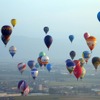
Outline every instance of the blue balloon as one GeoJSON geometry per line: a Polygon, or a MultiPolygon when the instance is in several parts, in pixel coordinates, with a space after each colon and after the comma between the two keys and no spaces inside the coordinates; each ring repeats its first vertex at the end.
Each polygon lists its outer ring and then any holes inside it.
{"type": "Polygon", "coordinates": [[[33,60],[29,60],[27,64],[30,68],[30,69],[34,69],[33,68],[35,65],[35,61],[33,60]]]}
{"type": "Polygon", "coordinates": [[[68,63],[66,64],[68,68],[70,67],[74,67],[75,65],[76,64],[72,61],[68,61],[70,62],[66,62],[68,63]]]}
{"type": "Polygon", "coordinates": [[[73,60],[69,59],[68,59],[65,61],[66,63],[73,60]]]}
{"type": "Polygon", "coordinates": [[[69,35],[69,40],[72,42],[74,40],[74,36],[73,35],[69,35]]]}
{"type": "Polygon", "coordinates": [[[46,65],[47,70],[50,72],[52,68],[52,65],[50,63],[46,65]]]}
{"type": "Polygon", "coordinates": [[[34,67],[31,71],[31,74],[34,80],[38,75],[38,70],[35,68],[34,67]]]}
{"type": "Polygon", "coordinates": [[[98,12],[97,17],[100,22],[100,12],[98,12]]]}

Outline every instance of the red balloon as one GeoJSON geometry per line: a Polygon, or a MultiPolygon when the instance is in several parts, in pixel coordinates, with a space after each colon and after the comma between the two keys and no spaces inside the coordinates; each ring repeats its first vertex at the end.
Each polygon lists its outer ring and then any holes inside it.
{"type": "Polygon", "coordinates": [[[82,67],[81,67],[79,62],[78,61],[74,61],[78,63],[77,64],[73,72],[75,77],[77,78],[78,81],[78,77],[79,79],[82,73],[82,67]]]}

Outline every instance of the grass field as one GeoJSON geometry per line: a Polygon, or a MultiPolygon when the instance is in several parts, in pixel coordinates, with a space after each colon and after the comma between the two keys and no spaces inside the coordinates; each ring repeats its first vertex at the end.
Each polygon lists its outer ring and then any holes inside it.
{"type": "Polygon", "coordinates": [[[98,96],[65,96],[51,95],[48,95],[44,96],[25,96],[27,97],[23,96],[11,97],[9,97],[9,99],[5,98],[7,99],[2,99],[4,98],[0,99],[1,100],[100,100],[100,97],[98,96]]]}

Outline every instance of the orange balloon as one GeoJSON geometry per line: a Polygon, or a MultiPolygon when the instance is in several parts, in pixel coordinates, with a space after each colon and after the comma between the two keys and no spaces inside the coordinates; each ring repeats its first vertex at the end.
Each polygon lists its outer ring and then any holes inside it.
{"type": "Polygon", "coordinates": [[[96,39],[94,36],[91,36],[87,38],[86,41],[88,46],[91,51],[93,50],[96,45],[97,40],[96,39]]]}

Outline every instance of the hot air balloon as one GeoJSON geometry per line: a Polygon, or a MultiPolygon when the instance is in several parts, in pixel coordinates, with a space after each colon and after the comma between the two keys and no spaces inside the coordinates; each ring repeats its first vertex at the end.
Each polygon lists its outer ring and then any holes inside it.
{"type": "Polygon", "coordinates": [[[80,77],[80,79],[83,79],[85,77],[86,73],[86,70],[83,66],[82,69],[82,73],[80,77]]]}
{"type": "Polygon", "coordinates": [[[52,66],[49,62],[46,66],[47,70],[50,72],[52,68],[52,66]]]}
{"type": "Polygon", "coordinates": [[[10,36],[12,32],[12,30],[11,26],[7,25],[3,25],[5,26],[2,26],[1,31],[2,34],[5,39],[7,40],[10,36]]]}
{"type": "Polygon", "coordinates": [[[73,72],[75,77],[77,78],[77,81],[79,79],[82,74],[82,67],[80,65],[80,61],[78,60],[74,60],[74,61],[76,65],[76,67],[75,67],[73,72]]]}
{"type": "Polygon", "coordinates": [[[26,68],[26,64],[22,62],[17,65],[18,69],[22,75],[23,72],[26,68]]]}
{"type": "Polygon", "coordinates": [[[27,63],[27,64],[31,70],[35,67],[35,61],[33,60],[29,60],[27,63]]]}
{"type": "Polygon", "coordinates": [[[84,58],[79,58],[79,59],[81,66],[82,68],[83,66],[85,63],[85,62],[84,58]]]}
{"type": "Polygon", "coordinates": [[[47,47],[49,51],[49,49],[53,41],[53,39],[50,35],[46,35],[44,39],[45,44],[47,47]]]}
{"type": "Polygon", "coordinates": [[[42,51],[42,52],[39,53],[39,57],[46,56],[46,53],[42,51]]]}
{"type": "Polygon", "coordinates": [[[35,66],[37,68],[41,67],[40,66],[39,63],[36,63],[35,66]]]}
{"type": "Polygon", "coordinates": [[[74,39],[74,35],[69,35],[69,39],[71,42],[72,43],[74,39]]]}
{"type": "Polygon", "coordinates": [[[86,41],[88,46],[92,53],[92,49],[93,50],[95,46],[97,41],[95,37],[93,36],[91,36],[87,38],[86,41]]]}
{"type": "Polygon", "coordinates": [[[100,23],[100,12],[99,13],[98,11],[97,18],[100,23]]]}
{"type": "Polygon", "coordinates": [[[17,50],[15,46],[11,46],[9,49],[9,51],[12,57],[15,55],[16,51],[17,50]]]}
{"type": "Polygon", "coordinates": [[[2,41],[5,45],[6,46],[10,39],[10,37],[6,39],[3,35],[1,35],[1,39],[2,41]]]}
{"type": "Polygon", "coordinates": [[[43,56],[41,59],[42,65],[46,66],[49,62],[49,57],[47,56],[43,56]]]}
{"type": "Polygon", "coordinates": [[[38,57],[37,60],[40,66],[41,68],[43,64],[42,63],[41,58],[43,57],[38,57]]]}
{"type": "Polygon", "coordinates": [[[97,70],[98,66],[100,66],[100,58],[98,57],[93,57],[92,59],[92,63],[95,69],[97,70]]]}
{"type": "Polygon", "coordinates": [[[12,26],[15,27],[16,23],[16,19],[12,19],[11,22],[12,26]]]}
{"type": "Polygon", "coordinates": [[[76,55],[76,52],[75,51],[71,51],[69,54],[72,60],[73,60],[76,55]]]}
{"type": "Polygon", "coordinates": [[[65,61],[66,63],[73,60],[69,59],[68,59],[65,61]]]}
{"type": "Polygon", "coordinates": [[[85,40],[89,37],[90,37],[90,34],[86,32],[85,34],[84,32],[84,36],[85,40]]]}
{"type": "Polygon", "coordinates": [[[86,63],[87,63],[90,57],[91,57],[91,53],[88,52],[90,51],[83,51],[82,56],[84,59],[86,63]]]}
{"type": "Polygon", "coordinates": [[[45,26],[44,29],[43,29],[46,34],[48,33],[49,29],[49,27],[45,26]]]}
{"type": "Polygon", "coordinates": [[[73,61],[69,61],[66,63],[66,67],[70,74],[72,74],[73,71],[75,67],[75,63],[73,61]]]}
{"type": "Polygon", "coordinates": [[[31,71],[32,78],[35,79],[36,79],[36,78],[38,75],[38,70],[35,68],[34,67],[31,71]]]}
{"type": "Polygon", "coordinates": [[[23,96],[26,96],[29,92],[29,87],[27,83],[25,82],[27,81],[21,80],[18,82],[18,86],[17,87],[19,91],[20,91],[23,96]]]}

